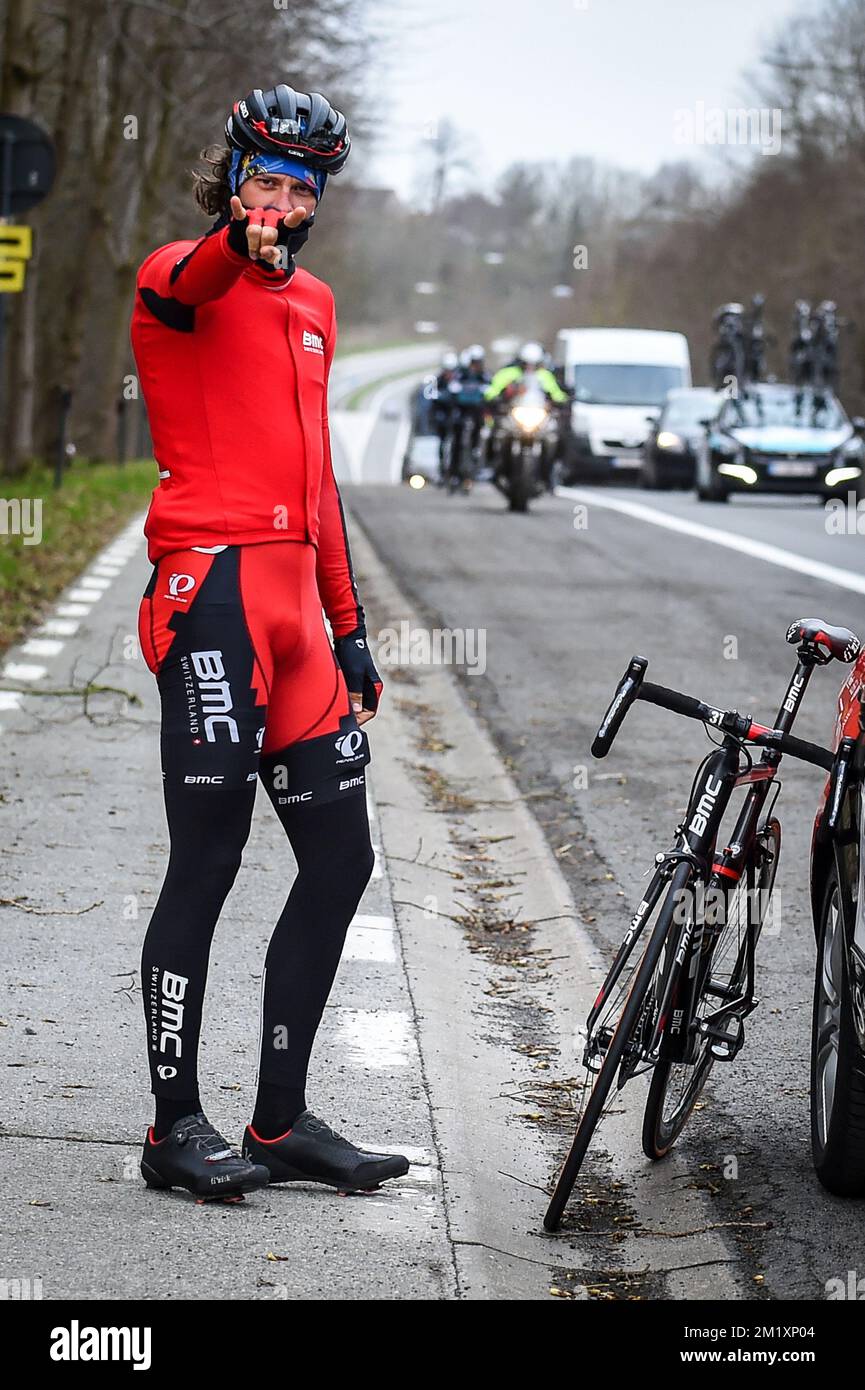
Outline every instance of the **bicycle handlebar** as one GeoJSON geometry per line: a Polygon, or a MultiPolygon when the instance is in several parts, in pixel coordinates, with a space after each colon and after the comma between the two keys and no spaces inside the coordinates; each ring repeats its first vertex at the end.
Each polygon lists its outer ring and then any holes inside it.
{"type": "Polygon", "coordinates": [[[835,762],[835,755],[828,749],[777,730],[754,724],[749,717],[716,708],[683,693],[642,680],[648,665],[647,659],[635,655],[617,686],[616,692],[591,747],[592,755],[597,758],[605,757],[634,700],[643,700],[732,734],[759,746],[771,748],[780,753],[792,756],[831,772],[835,762]]]}
{"type": "Polygon", "coordinates": [[[592,756],[599,759],[605,757],[633,701],[638,698],[648,660],[636,655],[631,658],[627,669],[617,686],[616,692],[600,726],[591,747],[592,756]]]}

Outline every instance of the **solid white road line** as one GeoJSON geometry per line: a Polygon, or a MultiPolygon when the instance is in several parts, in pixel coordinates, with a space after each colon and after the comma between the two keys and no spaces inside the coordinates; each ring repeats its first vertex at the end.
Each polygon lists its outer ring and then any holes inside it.
{"type": "Polygon", "coordinates": [[[335,410],[330,413],[329,422],[345,456],[350,482],[356,484],[362,481],[363,462],[372,432],[379,417],[371,411],[351,411],[335,410]]]}
{"type": "Polygon", "coordinates": [[[608,509],[693,538],[724,547],[737,552],[861,594],[865,594],[865,577],[847,569],[827,564],[776,546],[737,535],[700,523],[663,513],[645,504],[601,496],[589,491],[572,487],[562,486],[557,489],[557,495],[568,497],[589,505],[608,509]]]}

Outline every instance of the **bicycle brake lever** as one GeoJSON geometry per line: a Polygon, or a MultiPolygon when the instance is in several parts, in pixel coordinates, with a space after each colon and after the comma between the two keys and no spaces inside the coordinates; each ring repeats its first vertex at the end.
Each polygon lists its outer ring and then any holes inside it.
{"type": "Polygon", "coordinates": [[[845,737],[839,745],[830,777],[829,789],[827,799],[828,812],[826,824],[827,831],[836,831],[847,788],[856,744],[856,739],[845,737]]]}

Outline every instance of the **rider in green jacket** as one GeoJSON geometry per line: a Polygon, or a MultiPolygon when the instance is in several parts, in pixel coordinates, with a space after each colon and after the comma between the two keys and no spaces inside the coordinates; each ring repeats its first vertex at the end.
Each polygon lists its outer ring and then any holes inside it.
{"type": "Polygon", "coordinates": [[[491,383],[485,393],[485,401],[496,401],[505,394],[510,395],[514,393],[510,389],[522,383],[527,370],[532,372],[535,380],[551,401],[557,404],[565,404],[569,398],[551,371],[543,365],[545,356],[542,346],[534,341],[524,344],[519,353],[518,361],[502,368],[495,374],[491,383]]]}

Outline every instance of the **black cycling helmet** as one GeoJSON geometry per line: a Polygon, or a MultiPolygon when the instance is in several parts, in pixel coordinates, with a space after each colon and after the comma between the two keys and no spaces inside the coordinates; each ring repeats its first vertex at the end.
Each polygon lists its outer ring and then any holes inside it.
{"type": "Polygon", "coordinates": [[[320,93],[299,93],[284,83],[267,90],[257,89],[235,103],[225,125],[226,140],[231,148],[243,151],[260,151],[272,154],[290,154],[314,170],[334,174],[342,169],[349,155],[351,143],[345,117],[333,108],[320,93]]]}

